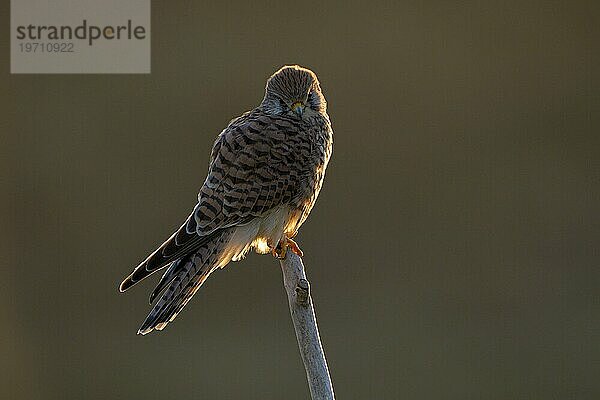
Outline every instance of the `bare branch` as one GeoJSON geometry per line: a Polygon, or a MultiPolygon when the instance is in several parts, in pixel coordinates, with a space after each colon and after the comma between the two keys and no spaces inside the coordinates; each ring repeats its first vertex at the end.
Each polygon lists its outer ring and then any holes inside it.
{"type": "Polygon", "coordinates": [[[284,286],[287,293],[290,311],[300,351],[306,372],[312,400],[334,400],[335,398],[326,360],[321,343],[310,291],[310,285],[306,277],[302,259],[291,251],[287,251],[286,257],[280,261],[283,274],[284,286]]]}

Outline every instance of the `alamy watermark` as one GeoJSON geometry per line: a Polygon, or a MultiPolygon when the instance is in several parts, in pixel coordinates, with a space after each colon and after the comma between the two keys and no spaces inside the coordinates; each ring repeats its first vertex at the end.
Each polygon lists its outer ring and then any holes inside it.
{"type": "Polygon", "coordinates": [[[150,73],[150,0],[55,0],[51,2],[40,0],[11,0],[11,73],[150,73]]]}

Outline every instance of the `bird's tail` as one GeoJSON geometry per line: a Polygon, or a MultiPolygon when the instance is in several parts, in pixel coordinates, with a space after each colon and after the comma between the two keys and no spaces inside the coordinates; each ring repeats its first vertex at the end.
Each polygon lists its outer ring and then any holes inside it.
{"type": "Polygon", "coordinates": [[[210,274],[218,267],[222,267],[229,262],[225,254],[226,246],[231,236],[231,230],[223,230],[214,234],[194,252],[173,262],[169,267],[151,296],[150,301],[164,292],[139,329],[138,334],[144,335],[154,330],[162,330],[169,322],[173,321],[178,314],[185,306],[210,274]]]}

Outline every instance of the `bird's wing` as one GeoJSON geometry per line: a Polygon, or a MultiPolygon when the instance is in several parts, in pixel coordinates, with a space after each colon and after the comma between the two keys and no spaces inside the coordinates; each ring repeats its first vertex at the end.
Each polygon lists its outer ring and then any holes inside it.
{"type": "Polygon", "coordinates": [[[280,205],[287,204],[294,198],[298,185],[304,174],[301,169],[293,166],[302,165],[300,158],[308,156],[310,152],[310,145],[292,133],[296,130],[290,120],[275,120],[266,116],[255,117],[251,115],[241,117],[233,121],[218,137],[213,147],[208,175],[198,195],[198,202],[192,213],[178,231],[176,232],[134,270],[122,283],[120,289],[124,291],[152,273],[198,248],[216,232],[228,227],[242,225],[280,205]]]}
{"type": "Polygon", "coordinates": [[[263,215],[276,206],[289,203],[295,193],[295,184],[302,173],[295,167],[303,153],[299,149],[301,141],[291,139],[293,132],[293,125],[285,120],[275,123],[264,117],[260,119],[251,119],[231,126],[218,137],[213,149],[213,157],[207,178],[199,193],[199,201],[193,212],[197,233],[201,236],[209,235],[219,229],[244,224],[256,217],[263,215]]]}

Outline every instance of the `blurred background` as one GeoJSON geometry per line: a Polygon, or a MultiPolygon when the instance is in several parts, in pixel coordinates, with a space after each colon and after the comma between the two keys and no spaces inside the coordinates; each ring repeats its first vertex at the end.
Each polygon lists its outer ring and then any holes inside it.
{"type": "MultiPolygon", "coordinates": [[[[284,64],[297,63],[315,70],[321,80],[335,131],[335,150],[318,203],[299,236],[334,385],[339,399],[600,399],[600,281],[598,245],[600,238],[600,81],[598,7],[593,1],[490,1],[328,2],[210,3],[175,1],[152,3],[152,73],[148,75],[10,75],[8,30],[1,35],[0,92],[0,320],[0,399],[235,399],[307,399],[309,395],[277,263],[272,257],[254,255],[213,274],[182,314],[164,332],[141,337],[134,334],[149,310],[147,299],[159,276],[122,295],[116,289],[121,279],[186,219],[204,179],[213,140],[232,118],[260,103],[267,77],[284,64]]],[[[9,3],[1,2],[2,26],[9,26],[9,3]]]]}

